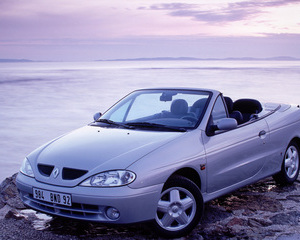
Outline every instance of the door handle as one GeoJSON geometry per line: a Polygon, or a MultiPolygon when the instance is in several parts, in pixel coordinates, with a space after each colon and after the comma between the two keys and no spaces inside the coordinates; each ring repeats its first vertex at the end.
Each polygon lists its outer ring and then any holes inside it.
{"type": "Polygon", "coordinates": [[[263,130],[259,132],[258,136],[262,139],[264,139],[266,136],[267,132],[263,130]]]}

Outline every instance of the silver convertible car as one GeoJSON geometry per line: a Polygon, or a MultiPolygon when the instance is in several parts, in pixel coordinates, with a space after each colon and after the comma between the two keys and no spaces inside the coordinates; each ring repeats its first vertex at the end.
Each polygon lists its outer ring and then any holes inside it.
{"type": "Polygon", "coordinates": [[[29,154],[24,160],[17,178],[17,186],[24,204],[39,211],[54,215],[76,219],[107,223],[125,224],[146,221],[151,221],[159,235],[172,238],[186,235],[198,224],[204,210],[204,203],[244,186],[270,176],[279,184],[291,184],[297,179],[299,171],[300,121],[300,107],[283,104],[262,104],[254,99],[239,99],[233,102],[230,97],[224,97],[219,91],[204,89],[141,89],[131,93],[118,102],[103,114],[96,114],[92,123],[49,142],[29,154]]]}

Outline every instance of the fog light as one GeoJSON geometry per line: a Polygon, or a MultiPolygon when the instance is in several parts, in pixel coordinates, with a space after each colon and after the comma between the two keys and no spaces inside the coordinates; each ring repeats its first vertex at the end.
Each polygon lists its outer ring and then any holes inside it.
{"type": "Polygon", "coordinates": [[[112,220],[116,220],[120,217],[120,213],[116,208],[110,207],[106,210],[106,213],[107,217],[111,219],[112,220]]]}

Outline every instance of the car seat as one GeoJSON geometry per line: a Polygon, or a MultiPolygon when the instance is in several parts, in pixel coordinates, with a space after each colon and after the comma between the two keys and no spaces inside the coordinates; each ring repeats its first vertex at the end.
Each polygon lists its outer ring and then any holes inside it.
{"type": "Polygon", "coordinates": [[[201,115],[204,109],[205,105],[207,101],[207,98],[203,98],[201,99],[200,99],[196,101],[195,101],[190,110],[191,113],[194,113],[197,118],[201,115]]]}
{"type": "Polygon", "coordinates": [[[180,117],[186,115],[187,115],[188,111],[188,103],[183,99],[175,99],[172,103],[170,109],[171,113],[176,116],[180,117]]]}
{"type": "Polygon", "coordinates": [[[262,107],[260,102],[258,100],[252,99],[239,99],[233,103],[233,110],[235,111],[239,111],[242,113],[243,117],[243,122],[246,122],[253,118],[253,116],[258,116],[255,114],[257,114],[262,111],[262,107]]]}
{"type": "Polygon", "coordinates": [[[224,98],[227,108],[230,118],[232,118],[236,119],[238,124],[242,124],[244,122],[242,113],[240,111],[236,110],[234,112],[233,107],[233,102],[231,98],[229,97],[224,97],[224,98]]]}

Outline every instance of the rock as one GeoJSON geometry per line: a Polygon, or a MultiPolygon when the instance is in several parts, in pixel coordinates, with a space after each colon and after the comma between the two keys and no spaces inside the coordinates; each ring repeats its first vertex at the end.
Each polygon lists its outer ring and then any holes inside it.
{"type": "Polygon", "coordinates": [[[300,240],[300,234],[298,233],[294,233],[296,234],[292,234],[282,235],[275,240],[300,240]]]}
{"type": "Polygon", "coordinates": [[[245,226],[247,225],[247,221],[244,219],[239,218],[235,217],[234,218],[230,220],[227,224],[227,226],[231,227],[237,225],[245,226]]]}
{"type": "Polygon", "coordinates": [[[202,221],[200,222],[204,223],[208,223],[206,222],[213,223],[219,221],[220,221],[229,217],[233,215],[229,212],[225,210],[225,208],[220,206],[216,204],[217,205],[211,204],[207,204],[205,207],[204,215],[202,221]]]}
{"type": "Polygon", "coordinates": [[[251,218],[248,221],[248,225],[251,227],[264,227],[272,225],[272,221],[263,219],[251,218]]]}
{"type": "Polygon", "coordinates": [[[7,214],[12,208],[10,206],[6,205],[0,209],[0,219],[4,219],[7,214]]]}
{"type": "Polygon", "coordinates": [[[237,194],[230,196],[226,198],[221,198],[214,201],[218,204],[222,206],[228,211],[238,210],[242,209],[246,211],[257,211],[259,210],[264,211],[277,212],[282,210],[283,209],[282,205],[279,201],[275,201],[271,198],[263,195],[253,195],[241,194],[237,193],[237,194]]]}
{"type": "Polygon", "coordinates": [[[2,201],[6,202],[8,199],[16,197],[16,196],[18,192],[16,186],[15,181],[17,174],[15,174],[11,177],[7,178],[1,183],[0,188],[0,197],[2,201]]]}
{"type": "Polygon", "coordinates": [[[20,200],[15,181],[17,174],[15,174],[11,177],[7,178],[1,183],[0,188],[0,208],[4,207],[6,204],[13,208],[20,209],[24,209],[25,207],[21,200],[20,200]]]}
{"type": "Polygon", "coordinates": [[[4,207],[5,206],[5,202],[3,202],[0,198],[0,209],[4,207]]]}
{"type": "Polygon", "coordinates": [[[7,201],[7,205],[8,205],[14,208],[19,209],[24,209],[26,208],[22,201],[21,200],[18,195],[14,198],[8,199],[7,201]]]}
{"type": "Polygon", "coordinates": [[[288,198],[286,199],[291,200],[296,202],[300,202],[300,195],[290,195],[286,197],[288,198]]]}
{"type": "Polygon", "coordinates": [[[283,213],[277,214],[269,219],[273,222],[273,224],[287,225],[291,225],[294,226],[298,225],[300,214],[300,212],[296,211],[294,211],[287,213],[283,213]]]}
{"type": "Polygon", "coordinates": [[[18,213],[17,210],[13,209],[12,209],[5,215],[5,219],[14,219],[19,220],[24,218],[26,217],[18,213]]]}

